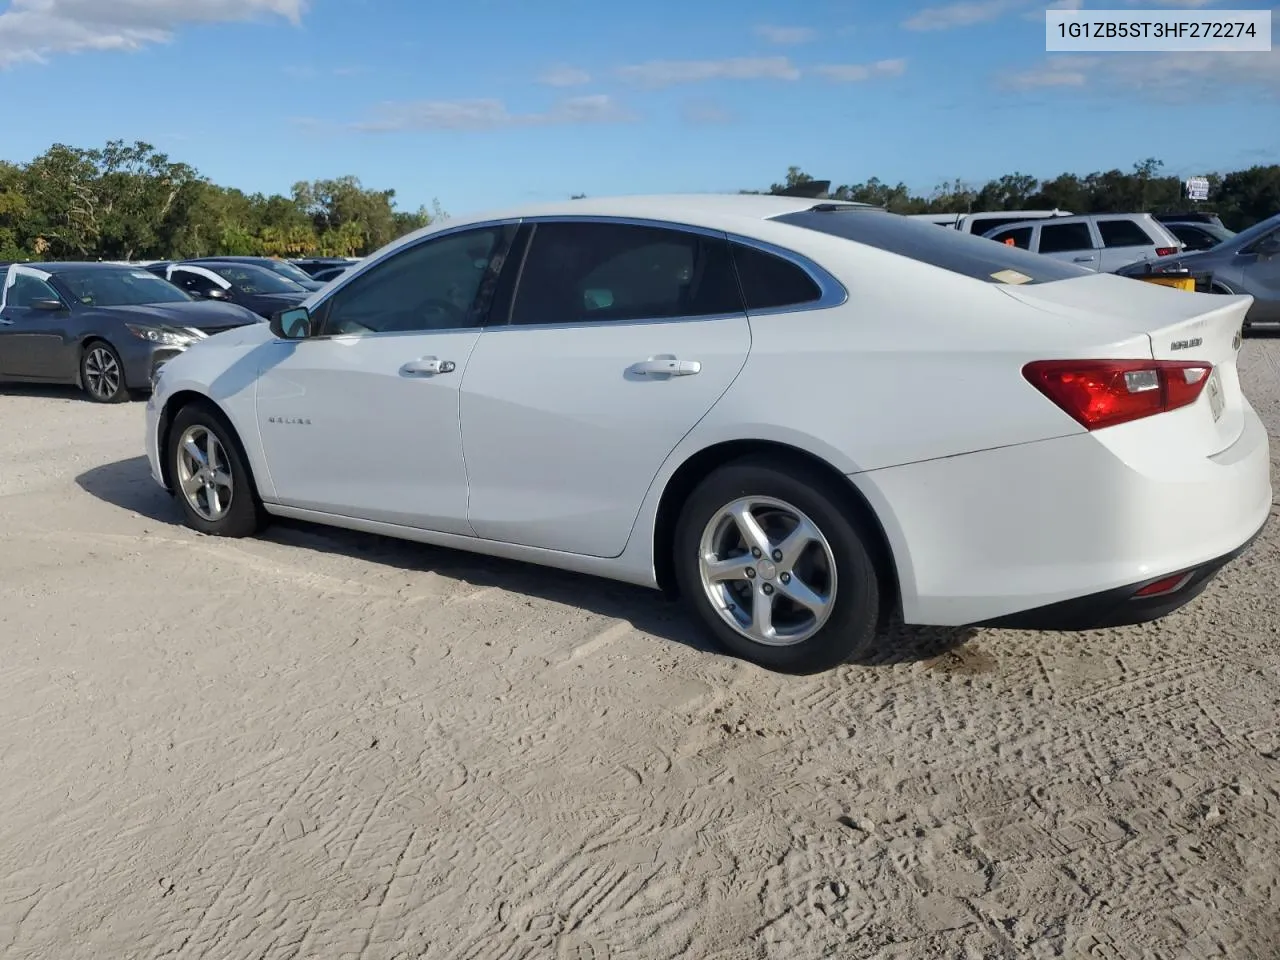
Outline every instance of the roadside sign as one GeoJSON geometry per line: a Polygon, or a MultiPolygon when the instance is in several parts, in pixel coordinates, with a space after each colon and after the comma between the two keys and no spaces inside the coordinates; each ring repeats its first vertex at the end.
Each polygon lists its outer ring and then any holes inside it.
{"type": "Polygon", "coordinates": [[[1208,199],[1209,191],[1209,183],[1206,177],[1190,177],[1185,182],[1185,188],[1188,199],[1195,201],[1202,201],[1208,199]]]}

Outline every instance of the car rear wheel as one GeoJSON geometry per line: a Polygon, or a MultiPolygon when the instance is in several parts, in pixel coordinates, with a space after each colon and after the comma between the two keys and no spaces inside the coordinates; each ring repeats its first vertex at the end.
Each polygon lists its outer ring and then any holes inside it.
{"type": "Polygon", "coordinates": [[[233,432],[224,419],[202,405],[189,405],[179,410],[170,431],[167,455],[173,487],[183,510],[187,525],[204,534],[234,538],[252,536],[264,526],[264,515],[241,449],[233,432]]]}
{"type": "Polygon", "coordinates": [[[103,403],[116,403],[129,399],[129,392],[125,383],[123,363],[115,349],[104,341],[92,341],[86,345],[82,353],[80,374],[82,387],[92,401],[103,403]]]}
{"type": "Polygon", "coordinates": [[[846,499],[830,479],[811,469],[751,457],[718,468],[695,489],[684,505],[675,531],[675,570],[681,592],[694,613],[724,649],[767,668],[790,673],[809,673],[828,669],[862,653],[874,643],[880,608],[880,580],[861,522],[845,505],[846,499]]]}

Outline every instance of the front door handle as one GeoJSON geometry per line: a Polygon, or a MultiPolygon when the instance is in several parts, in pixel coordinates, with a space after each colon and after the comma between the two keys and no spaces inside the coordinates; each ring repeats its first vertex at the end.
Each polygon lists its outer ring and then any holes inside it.
{"type": "Polygon", "coordinates": [[[431,376],[439,374],[452,373],[456,368],[456,364],[452,361],[439,359],[435,357],[423,357],[405,364],[399,369],[402,376],[431,376]]]}
{"type": "Polygon", "coordinates": [[[1080,263],[1087,262],[1091,262],[1095,259],[1094,256],[1081,256],[1073,258],[1074,262],[1080,263]]]}
{"type": "Polygon", "coordinates": [[[679,360],[674,358],[652,358],[633,364],[630,369],[632,373],[643,376],[689,376],[699,374],[702,364],[698,361],[679,360]]]}

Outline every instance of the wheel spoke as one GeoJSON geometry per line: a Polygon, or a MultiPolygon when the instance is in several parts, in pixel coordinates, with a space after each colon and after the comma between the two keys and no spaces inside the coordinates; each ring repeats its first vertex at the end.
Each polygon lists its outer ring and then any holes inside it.
{"type": "Polygon", "coordinates": [[[229,490],[232,486],[232,478],[230,473],[224,470],[216,469],[213,474],[212,479],[214,484],[219,487],[229,490]]]}
{"type": "Polygon", "coordinates": [[[800,518],[795,528],[780,542],[775,546],[782,554],[781,563],[788,568],[794,567],[806,548],[812,543],[821,541],[821,536],[818,530],[806,519],[800,518]]]}
{"type": "Polygon", "coordinates": [[[194,436],[189,436],[184,440],[183,447],[184,451],[187,455],[197,466],[202,468],[207,466],[207,461],[204,451],[202,451],[196,441],[194,436]]]}
{"type": "Polygon", "coordinates": [[[181,486],[183,491],[189,498],[193,498],[199,490],[203,487],[203,482],[195,475],[193,474],[181,480],[181,486]]]}
{"type": "Polygon", "coordinates": [[[822,619],[827,613],[831,604],[831,598],[818,593],[793,574],[789,582],[777,584],[778,590],[792,601],[810,611],[816,619],[822,619]]]}
{"type": "Polygon", "coordinates": [[[751,511],[749,503],[742,503],[733,508],[731,515],[744,541],[749,549],[757,549],[766,555],[772,547],[768,537],[751,511]]]}
{"type": "Polygon", "coordinates": [[[765,593],[761,586],[753,588],[752,617],[748,630],[752,637],[762,642],[772,642],[774,638],[773,617],[773,596],[765,593]]]}
{"type": "Polygon", "coordinates": [[[209,512],[212,519],[216,519],[221,515],[223,508],[222,500],[216,486],[211,483],[205,488],[209,512]]]}
{"type": "Polygon", "coordinates": [[[707,581],[714,583],[720,583],[728,581],[742,581],[748,579],[746,571],[752,568],[756,561],[750,554],[724,559],[703,558],[703,568],[707,581]]]}
{"type": "Polygon", "coordinates": [[[217,469],[218,464],[218,454],[219,450],[217,441],[212,432],[210,431],[205,434],[205,466],[211,470],[217,469]]]}

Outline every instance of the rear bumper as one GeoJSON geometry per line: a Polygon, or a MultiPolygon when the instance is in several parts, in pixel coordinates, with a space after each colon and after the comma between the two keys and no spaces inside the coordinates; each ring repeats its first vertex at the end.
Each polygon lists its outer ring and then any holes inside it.
{"type": "MultiPolygon", "coordinates": [[[[1269,443],[1265,428],[1246,400],[1239,410],[1243,430],[1233,446],[1207,457],[1181,453],[1176,443],[1178,410],[1166,415],[1167,424],[1127,424],[1094,434],[1083,434],[856,474],[850,477],[877,515],[893,550],[904,622],[917,625],[962,626],[978,624],[1089,624],[1151,620],[1191,599],[1223,564],[1244,549],[1266,522],[1273,508],[1269,443]],[[1173,595],[1130,600],[1144,586],[1183,571],[1193,574],[1173,595]]],[[[1188,408],[1183,417],[1188,431],[1208,412],[1188,408]]]]}
{"type": "Polygon", "coordinates": [[[1080,631],[1134,625],[1159,619],[1177,610],[1198,597],[1221,570],[1233,560],[1245,553],[1266,527],[1265,522],[1244,544],[1225,554],[1193,567],[1125,586],[1000,617],[971,625],[975,627],[1047,631],[1080,631]],[[1174,577],[1179,579],[1177,588],[1152,596],[1141,596],[1143,589],[1174,577]]]}

